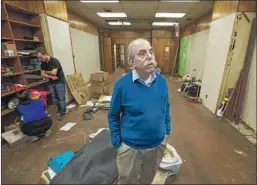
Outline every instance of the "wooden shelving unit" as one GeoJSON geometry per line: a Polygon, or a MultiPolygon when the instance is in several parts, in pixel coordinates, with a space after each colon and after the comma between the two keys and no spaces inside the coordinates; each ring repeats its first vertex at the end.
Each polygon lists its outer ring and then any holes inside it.
{"type": "MultiPolygon", "coordinates": [[[[19,7],[1,2],[1,30],[2,32],[1,43],[11,43],[15,45],[15,50],[22,51],[27,49],[32,50],[39,46],[44,46],[43,37],[39,15],[40,14],[35,13],[19,7]],[[34,38],[37,37],[37,39],[34,38]]],[[[50,95],[47,85],[48,85],[48,81],[34,81],[30,80],[28,81],[25,77],[26,74],[40,74],[40,69],[36,69],[23,71],[23,66],[27,66],[32,64],[31,61],[36,59],[36,56],[22,56],[18,55],[12,56],[4,56],[2,50],[1,61],[1,66],[13,67],[16,72],[12,73],[1,74],[2,81],[2,85],[6,83],[21,84],[28,88],[30,88],[48,91],[47,95],[50,95]]],[[[12,91],[1,93],[2,102],[8,103],[11,98],[15,97],[15,95],[19,90],[17,91],[12,91]]],[[[8,115],[12,115],[11,113],[16,111],[11,110],[7,108],[1,110],[1,116],[5,119],[8,115]]]]}
{"type": "Polygon", "coordinates": [[[48,82],[49,81],[46,81],[42,82],[34,82],[27,85],[28,88],[30,88],[38,86],[42,84],[44,84],[48,82]]]}
{"type": "Polygon", "coordinates": [[[14,111],[14,110],[9,109],[5,109],[1,111],[1,116],[7,115],[8,114],[14,111]]]}
{"type": "Polygon", "coordinates": [[[39,41],[35,40],[24,39],[14,38],[14,41],[21,42],[26,42],[39,43],[43,43],[43,41],[39,41]]]}
{"type": "Polygon", "coordinates": [[[31,73],[40,71],[40,69],[33,69],[35,70],[31,70],[23,71],[23,73],[31,73]]]}
{"type": "Polygon", "coordinates": [[[40,26],[39,25],[35,25],[24,22],[13,20],[9,20],[11,24],[22,25],[20,26],[29,27],[36,28],[40,28],[40,26]]]}
{"type": "Polygon", "coordinates": [[[10,59],[17,58],[17,56],[3,56],[0,58],[5,59],[10,59]]]}
{"type": "Polygon", "coordinates": [[[21,75],[23,73],[21,72],[16,72],[14,73],[10,73],[2,74],[1,76],[3,77],[7,77],[21,75]]]}

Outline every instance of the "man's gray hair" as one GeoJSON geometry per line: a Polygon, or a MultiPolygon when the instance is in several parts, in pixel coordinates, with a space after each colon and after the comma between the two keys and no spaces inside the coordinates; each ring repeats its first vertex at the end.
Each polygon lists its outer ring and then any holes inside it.
{"type": "Polygon", "coordinates": [[[132,51],[132,48],[134,44],[135,43],[139,41],[145,41],[149,43],[151,45],[149,41],[145,39],[141,38],[140,38],[133,40],[128,46],[128,57],[129,61],[132,60],[134,60],[134,55],[132,51]]]}

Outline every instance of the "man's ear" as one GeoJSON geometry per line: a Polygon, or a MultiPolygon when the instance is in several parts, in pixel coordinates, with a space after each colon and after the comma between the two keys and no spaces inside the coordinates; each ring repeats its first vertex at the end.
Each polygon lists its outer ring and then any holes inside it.
{"type": "Polygon", "coordinates": [[[129,60],[129,65],[134,66],[134,60],[129,60]]]}

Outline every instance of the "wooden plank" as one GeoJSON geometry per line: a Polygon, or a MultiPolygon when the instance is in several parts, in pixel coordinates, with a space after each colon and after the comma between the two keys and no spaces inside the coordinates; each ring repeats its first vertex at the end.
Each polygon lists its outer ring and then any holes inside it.
{"type": "Polygon", "coordinates": [[[177,41],[177,47],[175,55],[174,63],[173,64],[172,75],[174,75],[176,67],[177,62],[177,58],[179,46],[179,38],[177,41]]]}

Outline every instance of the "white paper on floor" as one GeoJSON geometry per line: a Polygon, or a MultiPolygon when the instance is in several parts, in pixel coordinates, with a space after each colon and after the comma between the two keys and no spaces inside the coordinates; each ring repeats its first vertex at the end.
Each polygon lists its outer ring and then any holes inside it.
{"type": "Polygon", "coordinates": [[[111,100],[112,96],[109,96],[101,95],[99,99],[98,98],[98,102],[111,102],[111,100]]]}
{"type": "Polygon", "coordinates": [[[15,129],[13,129],[9,131],[2,133],[2,137],[10,144],[14,143],[19,140],[20,140],[24,137],[26,136],[20,131],[19,130],[18,128],[15,129]],[[17,134],[14,133],[17,132],[17,134]]]}
{"type": "Polygon", "coordinates": [[[48,166],[48,171],[51,179],[53,179],[55,177],[56,173],[49,167],[48,166]]]}
{"type": "Polygon", "coordinates": [[[95,104],[91,101],[87,101],[86,106],[93,107],[94,105],[95,104]]]}
{"type": "Polygon", "coordinates": [[[59,129],[63,131],[68,131],[75,125],[77,124],[75,123],[70,122],[68,123],[62,127],[59,129]]]}
{"type": "Polygon", "coordinates": [[[69,104],[66,108],[69,109],[70,109],[76,106],[76,104],[74,103],[69,104]]]}

